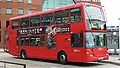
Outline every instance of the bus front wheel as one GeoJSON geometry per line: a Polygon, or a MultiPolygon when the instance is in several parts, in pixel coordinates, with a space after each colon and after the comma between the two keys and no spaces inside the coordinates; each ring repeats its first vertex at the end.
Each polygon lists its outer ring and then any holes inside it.
{"type": "Polygon", "coordinates": [[[21,56],[19,56],[23,59],[26,59],[27,57],[26,51],[24,50],[21,51],[21,56]]]}
{"type": "Polygon", "coordinates": [[[67,62],[67,54],[64,52],[60,52],[58,55],[58,62],[62,64],[66,64],[67,62]]]}

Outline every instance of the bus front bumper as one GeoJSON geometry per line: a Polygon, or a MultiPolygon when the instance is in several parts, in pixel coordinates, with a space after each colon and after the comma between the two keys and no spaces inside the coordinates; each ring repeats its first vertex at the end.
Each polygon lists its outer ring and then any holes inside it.
{"type": "Polygon", "coordinates": [[[86,62],[91,62],[103,60],[108,60],[109,58],[109,56],[108,55],[104,56],[98,57],[94,56],[90,57],[92,56],[87,57],[89,56],[85,57],[88,58],[84,61],[86,62]]]}

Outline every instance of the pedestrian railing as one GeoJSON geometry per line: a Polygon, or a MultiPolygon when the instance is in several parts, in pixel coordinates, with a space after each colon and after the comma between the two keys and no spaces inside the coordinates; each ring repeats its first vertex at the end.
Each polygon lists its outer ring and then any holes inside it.
{"type": "Polygon", "coordinates": [[[8,64],[12,64],[12,65],[19,65],[22,66],[23,68],[26,68],[26,64],[22,64],[23,63],[7,62],[7,61],[0,61],[0,63],[3,63],[3,65],[2,64],[0,64],[0,68],[18,68],[18,67],[8,67],[11,66],[11,65],[8,65],[8,64]],[[1,66],[2,65],[2,66],[1,66]],[[8,65],[8,66],[7,65],[8,65]]]}
{"type": "Polygon", "coordinates": [[[108,49],[109,51],[109,55],[118,55],[120,53],[120,49],[108,49]]]}

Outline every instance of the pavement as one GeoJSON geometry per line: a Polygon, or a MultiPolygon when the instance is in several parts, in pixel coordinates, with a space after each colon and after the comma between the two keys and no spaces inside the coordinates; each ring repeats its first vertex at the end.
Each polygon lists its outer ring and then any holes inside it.
{"type": "Polygon", "coordinates": [[[120,55],[109,55],[109,59],[107,60],[99,61],[103,63],[107,63],[114,64],[120,66],[120,55]]]}
{"type": "Polygon", "coordinates": [[[0,53],[3,52],[5,52],[3,51],[5,50],[0,48],[0,53]]]}
{"type": "MultiPolygon", "coordinates": [[[[107,63],[116,65],[120,66],[120,62],[119,58],[120,60],[120,55],[110,55],[108,60],[103,60],[99,62],[103,63],[107,63]]],[[[2,49],[0,49],[0,53],[4,52],[4,50],[2,49]]],[[[0,56],[1,56],[1,55],[0,54],[0,56]]],[[[1,68],[1,67],[0,66],[0,68],[1,68]]]]}

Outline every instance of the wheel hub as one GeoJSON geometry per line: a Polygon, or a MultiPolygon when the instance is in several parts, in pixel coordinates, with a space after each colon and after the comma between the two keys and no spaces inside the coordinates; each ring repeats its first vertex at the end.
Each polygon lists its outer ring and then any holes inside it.
{"type": "Polygon", "coordinates": [[[61,55],[60,58],[61,61],[65,61],[66,59],[65,55],[61,55]]]}

